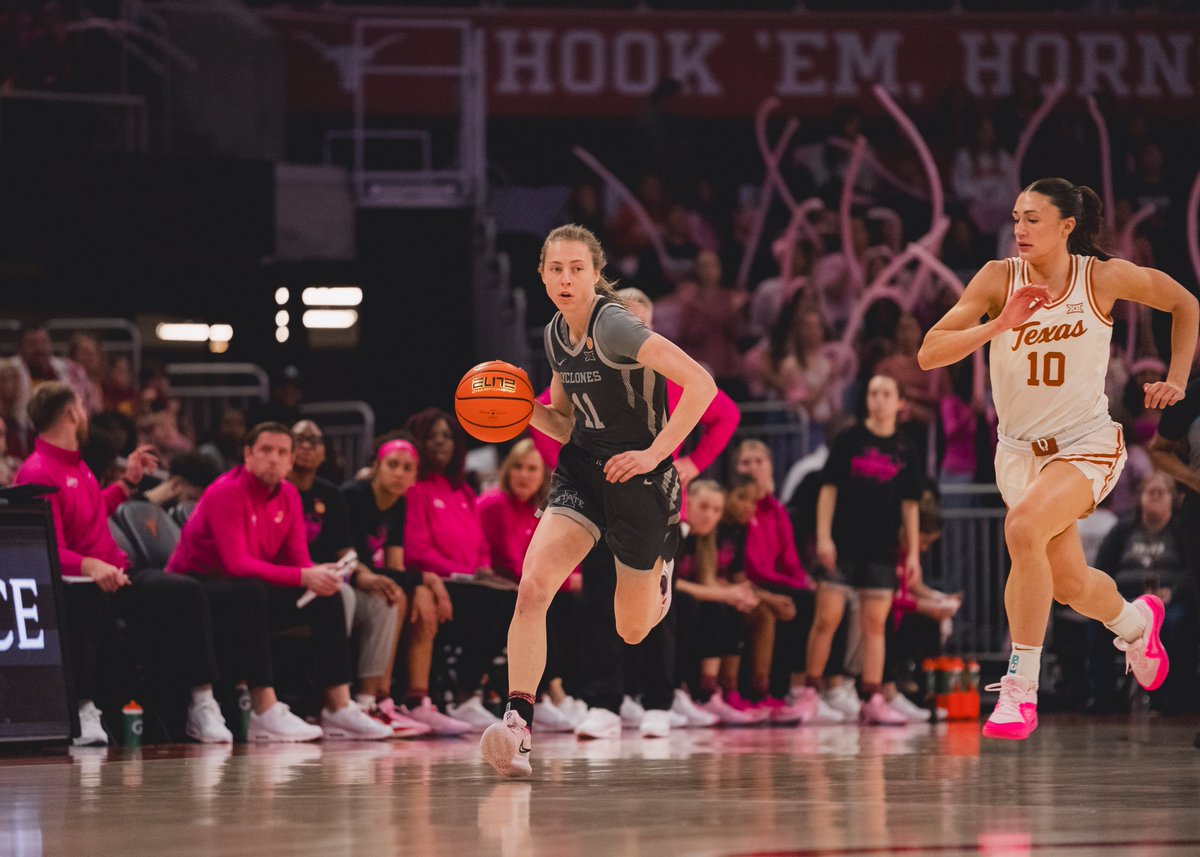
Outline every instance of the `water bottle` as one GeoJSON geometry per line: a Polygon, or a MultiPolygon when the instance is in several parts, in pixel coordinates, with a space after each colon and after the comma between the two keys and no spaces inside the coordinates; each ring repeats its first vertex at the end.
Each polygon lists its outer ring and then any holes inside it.
{"type": "Polygon", "coordinates": [[[143,708],[132,700],[122,709],[123,719],[122,742],[124,747],[128,749],[134,749],[141,746],[144,726],[143,708]]]}

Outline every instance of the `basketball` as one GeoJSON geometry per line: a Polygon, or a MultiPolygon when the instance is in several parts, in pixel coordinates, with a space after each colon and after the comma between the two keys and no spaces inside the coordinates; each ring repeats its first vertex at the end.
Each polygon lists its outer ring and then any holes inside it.
{"type": "Polygon", "coordinates": [[[473,366],[458,383],[455,394],[455,413],[463,428],[476,439],[491,443],[505,442],[517,436],[528,424],[533,413],[534,393],[525,371],[504,361],[494,360],[473,366]]]}

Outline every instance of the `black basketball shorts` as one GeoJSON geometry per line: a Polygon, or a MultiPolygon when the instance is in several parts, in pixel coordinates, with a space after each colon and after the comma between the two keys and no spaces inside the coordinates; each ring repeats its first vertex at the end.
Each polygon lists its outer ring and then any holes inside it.
{"type": "Polygon", "coordinates": [[[658,558],[669,559],[674,557],[678,544],[681,492],[678,476],[671,460],[667,460],[653,471],[635,476],[623,483],[611,483],[606,480],[603,470],[605,462],[569,442],[562,448],[543,511],[567,516],[584,526],[598,542],[602,535],[617,560],[627,567],[638,570],[652,570],[658,558]]]}

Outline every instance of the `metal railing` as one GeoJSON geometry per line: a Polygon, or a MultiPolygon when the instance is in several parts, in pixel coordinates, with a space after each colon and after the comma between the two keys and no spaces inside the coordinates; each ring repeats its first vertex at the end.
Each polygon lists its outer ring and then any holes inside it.
{"type": "Polygon", "coordinates": [[[24,142],[31,142],[51,133],[51,129],[71,128],[73,137],[80,138],[90,136],[93,142],[105,142],[103,131],[110,138],[102,148],[112,148],[131,153],[146,153],[149,149],[149,124],[146,100],[139,96],[123,94],[95,94],[15,90],[0,93],[0,142],[10,143],[21,142],[20,128],[29,128],[29,138],[24,142]],[[62,122],[63,116],[76,115],[76,122],[62,122]],[[47,114],[59,117],[52,120],[47,114]]]}
{"type": "Polygon", "coordinates": [[[55,351],[61,354],[66,354],[69,343],[60,339],[63,334],[86,333],[95,336],[106,354],[128,356],[130,360],[132,378],[136,381],[140,376],[142,357],[142,340],[141,333],[137,326],[128,320],[120,318],[66,318],[47,321],[47,327],[52,336],[56,338],[55,351]]]}
{"type": "Polygon", "coordinates": [[[182,414],[196,430],[201,432],[214,426],[225,408],[230,407],[246,411],[254,405],[266,402],[269,396],[269,380],[266,371],[253,363],[176,363],[167,365],[165,370],[171,386],[172,396],[180,401],[182,414]]]}
{"type": "Polygon", "coordinates": [[[326,441],[327,457],[345,466],[346,477],[351,478],[358,468],[368,464],[375,436],[375,413],[369,405],[361,401],[331,401],[302,404],[300,410],[304,415],[313,419],[320,427],[326,441]]]}

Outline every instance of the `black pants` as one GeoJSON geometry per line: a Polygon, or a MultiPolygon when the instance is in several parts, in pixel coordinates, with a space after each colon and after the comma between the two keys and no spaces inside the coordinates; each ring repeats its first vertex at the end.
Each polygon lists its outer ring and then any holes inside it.
{"type": "Polygon", "coordinates": [[[81,699],[96,699],[101,691],[101,669],[117,660],[116,621],[123,618],[127,623],[133,658],[147,667],[153,677],[192,688],[212,683],[218,678],[211,615],[205,591],[197,581],[185,576],[165,573],[158,568],[127,572],[132,584],[113,593],[105,593],[93,584],[67,584],[65,602],[76,696],[81,699]]]}
{"type": "Polygon", "coordinates": [[[625,693],[641,688],[645,709],[669,710],[673,699],[675,665],[674,604],[666,617],[636,646],[628,646],[616,632],[614,602],[616,586],[616,573],[613,555],[602,540],[587,556],[581,566],[583,578],[583,627],[580,687],[582,697],[588,705],[618,712],[625,693]],[[627,669],[636,687],[627,686],[627,669]],[[627,668],[626,656],[633,659],[627,668]]]}
{"type": "Polygon", "coordinates": [[[905,613],[898,629],[890,614],[885,625],[885,653],[884,682],[897,682],[902,667],[912,665],[914,673],[920,669],[923,661],[938,654],[940,646],[939,636],[940,632],[939,622],[929,617],[916,613],[905,613]]]}
{"type": "Polygon", "coordinates": [[[244,680],[252,688],[274,687],[275,679],[271,645],[271,633],[282,629],[307,626],[311,629],[315,653],[317,680],[324,689],[350,683],[349,649],[342,598],[338,594],[316,598],[302,609],[296,607],[296,601],[305,592],[303,588],[273,586],[257,578],[205,577],[198,579],[208,595],[215,628],[214,640],[223,672],[230,681],[244,680]]]}
{"type": "Polygon", "coordinates": [[[804,672],[808,637],[812,626],[815,609],[815,593],[809,590],[780,587],[771,589],[792,599],[796,609],[796,617],[788,622],[776,621],[769,691],[772,696],[782,699],[790,692],[792,672],[804,672]]]}
{"type": "Polygon", "coordinates": [[[481,678],[490,671],[493,662],[505,646],[507,628],[511,622],[515,607],[515,592],[495,589],[482,585],[447,581],[446,585],[453,607],[454,619],[440,627],[435,643],[435,653],[450,648],[454,661],[454,673],[449,683],[451,689],[458,698],[470,695],[480,687],[481,678]]]}
{"type": "Polygon", "coordinates": [[[583,608],[583,597],[581,592],[560,591],[555,595],[547,614],[547,663],[542,683],[558,678],[562,680],[565,691],[570,694],[578,694],[580,643],[579,627],[583,608]]]}
{"type": "Polygon", "coordinates": [[[745,617],[731,606],[714,602],[698,600],[676,588],[669,617],[673,618],[675,638],[675,686],[686,685],[693,694],[700,691],[700,662],[705,659],[739,655],[744,644],[745,630],[745,617]]]}

